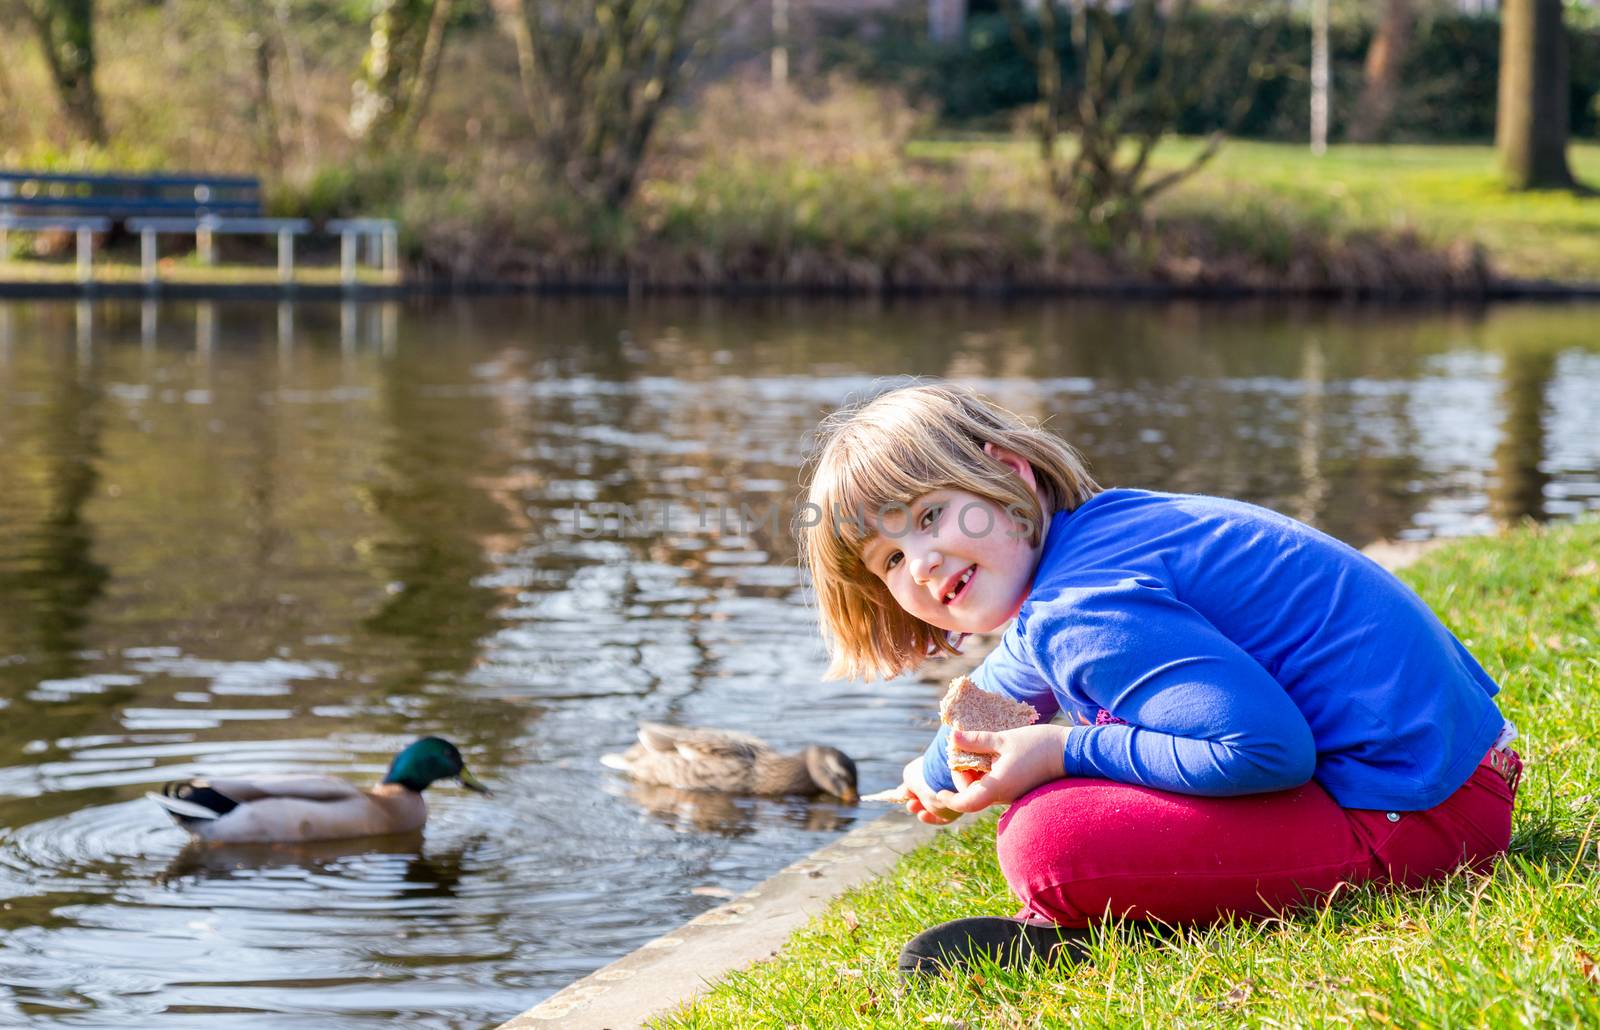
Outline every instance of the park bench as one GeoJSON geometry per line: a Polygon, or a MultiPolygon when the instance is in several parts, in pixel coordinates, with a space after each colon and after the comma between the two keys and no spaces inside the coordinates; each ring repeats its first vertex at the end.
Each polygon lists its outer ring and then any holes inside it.
{"type": "MultiPolygon", "coordinates": [[[[72,231],[77,237],[77,276],[80,282],[92,281],[92,234],[108,231],[118,219],[141,240],[141,277],[147,285],[158,282],[157,237],[165,233],[194,234],[199,261],[209,265],[215,261],[214,238],[217,234],[261,234],[277,236],[279,281],[286,284],[293,281],[295,237],[311,231],[307,219],[263,218],[261,184],[255,177],[217,175],[175,175],[71,174],[0,171],[0,254],[5,253],[8,231],[72,231]]],[[[354,285],[356,241],[367,238],[369,255],[389,273],[399,266],[394,223],[381,219],[357,219],[330,223],[329,229],[341,236],[342,279],[346,285],[354,285]]]]}

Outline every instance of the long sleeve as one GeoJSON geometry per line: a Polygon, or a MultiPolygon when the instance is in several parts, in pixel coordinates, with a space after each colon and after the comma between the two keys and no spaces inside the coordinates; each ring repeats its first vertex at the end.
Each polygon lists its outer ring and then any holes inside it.
{"type": "Polygon", "coordinates": [[[1287,789],[1309,781],[1316,766],[1316,746],[1308,723],[1281,685],[1258,663],[1155,579],[1129,576],[1108,586],[1067,586],[1049,603],[1038,606],[1027,629],[1032,652],[1050,681],[1064,687],[1071,696],[1104,708],[1127,723],[1072,728],[1063,751],[1067,775],[1105,778],[1188,794],[1222,796],[1287,789]]]}
{"type": "MultiPolygon", "coordinates": [[[[974,684],[981,689],[1030,704],[1039,714],[1039,722],[1048,722],[1059,709],[1059,701],[1052,686],[1025,652],[1018,626],[1014,624],[1003,634],[999,643],[971,675],[974,684]]],[[[925,778],[934,789],[955,789],[954,781],[948,766],[948,740],[951,728],[942,725],[925,752],[923,769],[925,778]]]]}

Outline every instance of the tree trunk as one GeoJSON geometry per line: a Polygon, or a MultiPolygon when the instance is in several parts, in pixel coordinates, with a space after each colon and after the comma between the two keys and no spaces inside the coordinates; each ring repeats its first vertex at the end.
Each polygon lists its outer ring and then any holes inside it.
{"type": "Polygon", "coordinates": [[[1364,86],[1351,127],[1350,138],[1357,142],[1374,142],[1386,138],[1397,102],[1402,69],[1409,53],[1414,26],[1413,0],[1384,0],[1383,14],[1368,50],[1364,68],[1364,86]]]}
{"type": "Polygon", "coordinates": [[[450,8],[449,0],[376,0],[370,24],[369,44],[364,56],[360,75],[353,84],[353,99],[348,122],[351,137],[373,146],[383,146],[414,129],[412,105],[428,101],[433,83],[424,79],[435,72],[450,8]]]}
{"type": "Polygon", "coordinates": [[[1548,389],[1555,375],[1555,353],[1544,347],[1507,348],[1501,373],[1504,414],[1499,441],[1493,455],[1495,475],[1489,492],[1491,511],[1500,525],[1511,525],[1525,518],[1546,519],[1544,489],[1551,476],[1544,469],[1546,450],[1545,427],[1548,389]]]}
{"type": "Polygon", "coordinates": [[[445,34],[451,16],[453,0],[435,0],[425,39],[422,48],[400,131],[400,142],[408,145],[413,138],[429,105],[437,78],[445,34]]]}
{"type": "Polygon", "coordinates": [[[582,200],[613,210],[630,200],[657,118],[672,97],[686,66],[711,37],[691,42],[685,27],[699,0],[490,0],[497,18],[515,43],[521,82],[535,139],[548,164],[582,200]]]}
{"type": "Polygon", "coordinates": [[[106,143],[107,135],[93,78],[95,59],[92,28],[93,16],[93,0],[30,0],[27,9],[38,33],[47,64],[58,90],[67,117],[80,137],[98,145],[106,143]]]}
{"type": "Polygon", "coordinates": [[[1320,156],[1326,152],[1329,134],[1331,107],[1330,12],[1331,0],[1312,0],[1312,46],[1310,80],[1310,147],[1313,154],[1320,156]]]}
{"type": "Polygon", "coordinates": [[[1573,183],[1566,156],[1569,123],[1567,42],[1564,29],[1562,0],[1506,0],[1502,9],[1502,35],[1496,141],[1503,176],[1510,189],[1570,187],[1573,183]]]}

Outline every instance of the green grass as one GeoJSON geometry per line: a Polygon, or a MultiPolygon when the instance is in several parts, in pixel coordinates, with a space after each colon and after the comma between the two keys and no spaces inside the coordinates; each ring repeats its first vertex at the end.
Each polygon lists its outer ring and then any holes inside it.
{"type": "MultiPolygon", "coordinates": [[[[164,284],[203,285],[278,285],[277,266],[222,264],[207,266],[188,261],[163,262],[160,268],[160,281],[164,284]]],[[[0,260],[0,282],[21,283],[72,283],[77,281],[76,265],[71,259],[64,261],[0,260]]],[[[94,282],[106,284],[139,283],[143,281],[141,266],[136,262],[117,260],[96,260],[93,265],[94,282]]],[[[296,264],[294,276],[295,285],[336,286],[342,284],[341,271],[337,266],[296,264]]],[[[389,285],[399,280],[378,270],[365,266],[357,269],[357,281],[364,285],[389,285]]]]}
{"type": "Polygon", "coordinates": [[[652,1024],[659,1027],[742,1027],[1247,1025],[1558,1026],[1600,1024],[1600,864],[1597,860],[1600,712],[1600,521],[1553,529],[1523,528],[1496,539],[1466,540],[1436,552],[1404,574],[1502,683],[1501,706],[1524,732],[1519,747],[1529,763],[1518,802],[1511,852],[1490,877],[1461,873],[1436,886],[1406,893],[1359,889],[1280,921],[1216,926],[1153,942],[1112,927],[1102,930],[1087,962],[1071,970],[985,968],[907,988],[896,979],[895,958],[903,941],[931,923],[964,915],[1012,913],[1015,907],[994,863],[992,816],[950,831],[901,861],[894,873],[847,895],[787,945],[777,958],[730,977],[692,1005],[652,1024]]]}
{"type": "MultiPolygon", "coordinates": [[[[1128,281],[1280,287],[1474,292],[1489,282],[1475,250],[1455,244],[1475,241],[1499,276],[1600,283],[1600,197],[1561,191],[1514,194],[1499,187],[1489,146],[1336,147],[1319,159],[1299,145],[1231,141],[1203,171],[1154,203],[1153,231],[1118,245],[1101,229],[1076,225],[1050,203],[1034,144],[1016,138],[893,139],[868,147],[877,123],[858,111],[834,123],[811,112],[823,126],[796,140],[758,132],[759,145],[712,127],[647,168],[634,203],[624,210],[587,209],[542,176],[528,176],[526,158],[510,152],[468,153],[455,162],[420,154],[331,167],[298,186],[280,182],[272,189],[272,213],[315,217],[358,212],[396,217],[407,264],[427,276],[679,286],[757,284],[872,290],[888,286],[965,288],[976,285],[1089,286],[1128,281]]],[[[207,269],[177,261],[173,281],[270,281],[274,270],[207,269]]],[[[70,281],[71,266],[19,260],[0,267],[0,278],[13,281],[70,281]]],[[[1569,152],[1577,175],[1600,186],[1600,145],[1574,144],[1569,152]]],[[[1195,153],[1200,141],[1175,138],[1157,151],[1156,166],[1173,167],[1195,153]]],[[[106,262],[107,280],[135,281],[138,269],[106,262]]],[[[324,282],[337,273],[307,266],[305,281],[324,282]]]]}
{"type": "MultiPolygon", "coordinates": [[[[1158,213],[1208,212],[1248,224],[1262,206],[1284,210],[1293,221],[1352,230],[1411,231],[1441,247],[1457,239],[1473,240],[1485,246],[1498,273],[1514,277],[1600,282],[1600,198],[1563,191],[1512,192],[1500,186],[1492,146],[1479,145],[1335,146],[1319,159],[1301,145],[1229,141],[1208,166],[1158,203],[1158,213]]],[[[922,140],[912,145],[911,155],[932,161],[960,163],[997,155],[1009,162],[1029,164],[1038,160],[1034,143],[1007,139],[922,140]]],[[[1576,142],[1569,147],[1569,162],[1578,179],[1600,189],[1600,145],[1576,142]]],[[[1192,156],[1202,145],[1197,140],[1173,139],[1157,150],[1157,165],[1174,166],[1192,156]]]]}

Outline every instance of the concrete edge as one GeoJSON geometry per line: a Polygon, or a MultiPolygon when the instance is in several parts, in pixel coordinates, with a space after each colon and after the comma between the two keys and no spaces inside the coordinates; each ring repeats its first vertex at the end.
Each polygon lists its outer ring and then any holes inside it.
{"type": "MultiPolygon", "coordinates": [[[[706,911],[683,926],[580,979],[501,1026],[497,1030],[616,1030],[642,1026],[646,1019],[667,1013],[700,994],[726,975],[775,956],[789,937],[848,890],[890,871],[901,856],[932,840],[944,827],[927,826],[896,809],[799,860],[736,899],[706,911]]],[[[1377,541],[1362,552],[1392,572],[1411,565],[1445,541],[1377,541]]],[[[980,641],[962,655],[939,664],[925,679],[937,682],[973,668],[988,648],[980,641]]]]}

